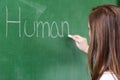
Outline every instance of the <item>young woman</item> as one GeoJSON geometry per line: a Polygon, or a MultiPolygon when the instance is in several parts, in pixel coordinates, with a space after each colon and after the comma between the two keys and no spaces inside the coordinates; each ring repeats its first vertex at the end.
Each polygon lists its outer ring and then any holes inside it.
{"type": "Polygon", "coordinates": [[[95,8],[94,7],[89,17],[88,25],[89,29],[90,42],[89,47],[86,38],[84,38],[78,35],[72,35],[72,38],[75,42],[78,48],[83,51],[87,53],[88,53],[88,61],[91,72],[91,74],[92,80],[120,80],[120,8],[118,6],[112,5],[101,5],[103,6],[99,6],[95,8]]]}

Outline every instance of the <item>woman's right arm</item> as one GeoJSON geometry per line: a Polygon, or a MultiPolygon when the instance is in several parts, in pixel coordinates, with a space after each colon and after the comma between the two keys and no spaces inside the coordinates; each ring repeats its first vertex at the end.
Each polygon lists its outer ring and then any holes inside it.
{"type": "Polygon", "coordinates": [[[72,35],[72,37],[71,37],[75,42],[77,47],[82,51],[86,53],[88,53],[88,50],[89,46],[86,38],[82,37],[79,35],[72,35]]]}

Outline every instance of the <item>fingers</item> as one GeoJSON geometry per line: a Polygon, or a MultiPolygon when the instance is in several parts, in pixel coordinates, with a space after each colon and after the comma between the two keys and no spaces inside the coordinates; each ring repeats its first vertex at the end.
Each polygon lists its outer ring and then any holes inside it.
{"type": "Polygon", "coordinates": [[[79,42],[75,42],[76,45],[79,49],[80,43],[79,42]]]}
{"type": "Polygon", "coordinates": [[[75,42],[75,43],[78,48],[86,53],[88,53],[88,48],[89,46],[87,42],[87,39],[78,35],[72,35],[68,37],[72,38],[75,42]]]}
{"type": "Polygon", "coordinates": [[[71,37],[74,41],[79,42],[81,42],[84,38],[78,35],[72,35],[72,37],[71,37]]]}

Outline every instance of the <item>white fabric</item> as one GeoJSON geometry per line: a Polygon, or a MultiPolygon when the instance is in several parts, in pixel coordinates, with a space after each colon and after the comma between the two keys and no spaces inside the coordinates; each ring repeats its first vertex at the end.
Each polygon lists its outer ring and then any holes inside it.
{"type": "Polygon", "coordinates": [[[110,72],[104,72],[100,79],[101,80],[118,80],[116,76],[115,77],[114,73],[110,72]]]}

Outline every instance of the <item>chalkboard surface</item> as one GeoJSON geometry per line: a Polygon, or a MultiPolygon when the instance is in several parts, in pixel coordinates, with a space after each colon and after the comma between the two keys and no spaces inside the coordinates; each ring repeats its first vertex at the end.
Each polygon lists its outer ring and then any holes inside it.
{"type": "Polygon", "coordinates": [[[116,0],[0,0],[0,80],[88,80],[89,78],[88,68],[87,61],[87,55],[82,52],[76,47],[74,43],[71,39],[66,36],[69,34],[80,34],[85,37],[89,39],[88,36],[88,30],[87,26],[88,16],[92,7],[103,4],[116,4],[116,0]]]}

